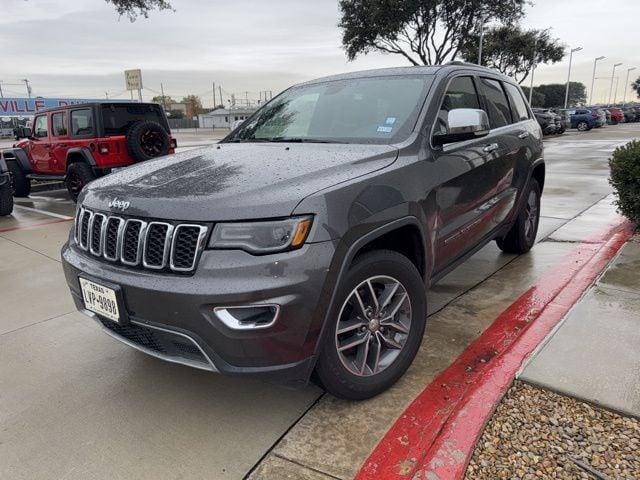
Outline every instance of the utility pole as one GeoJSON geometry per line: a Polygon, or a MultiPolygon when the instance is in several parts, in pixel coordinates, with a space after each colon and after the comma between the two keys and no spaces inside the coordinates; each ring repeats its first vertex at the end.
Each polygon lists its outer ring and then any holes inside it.
{"type": "Polygon", "coordinates": [[[161,93],[163,108],[165,111],[167,110],[166,99],[164,92],[163,85],[162,81],[160,85],[161,89],[161,93]]]}
{"type": "Polygon", "coordinates": [[[107,101],[109,99],[108,92],[105,91],[105,97],[107,101]]]}
{"type": "Polygon", "coordinates": [[[212,83],[213,105],[214,110],[216,106],[216,95],[215,82],[212,83]]]}
{"type": "Polygon", "coordinates": [[[614,64],[612,73],[610,87],[610,91],[609,95],[608,104],[611,105],[612,96],[613,90],[613,84],[615,75],[615,71],[617,67],[622,65],[624,63],[618,63],[614,64]]]}
{"type": "Polygon", "coordinates": [[[4,98],[2,90],[2,82],[0,79],[0,98],[4,98]]]}
{"type": "Polygon", "coordinates": [[[249,105],[249,100],[248,91],[245,91],[245,98],[246,106],[248,109],[249,105]]]}
{"type": "Polygon", "coordinates": [[[591,87],[589,101],[589,105],[590,105],[594,104],[592,102],[594,89],[594,85],[596,72],[596,68],[597,62],[606,58],[605,56],[602,56],[595,58],[593,70],[592,82],[591,87]]]}
{"type": "Polygon", "coordinates": [[[616,77],[616,85],[613,100],[613,105],[615,105],[617,97],[617,94],[619,82],[619,77],[616,77]]]}
{"type": "Polygon", "coordinates": [[[576,47],[576,48],[570,50],[570,57],[568,75],[566,87],[565,97],[564,108],[566,109],[568,105],[569,93],[570,83],[570,79],[572,63],[572,59],[573,53],[582,50],[582,47],[576,47]]]}
{"type": "Polygon", "coordinates": [[[31,98],[32,92],[32,90],[28,79],[21,79],[23,80],[21,81],[25,83],[28,95],[28,98],[31,98]]]}
{"type": "MultiPolygon", "coordinates": [[[[629,84],[628,82],[629,80],[629,76],[630,72],[636,69],[636,67],[632,67],[632,68],[627,69],[627,73],[625,85],[624,96],[623,103],[626,105],[627,88],[629,84]]],[[[0,90],[0,98],[1,96],[1,88],[0,90]]]]}
{"type": "Polygon", "coordinates": [[[223,106],[224,109],[224,102],[222,94],[222,90],[221,86],[218,87],[219,91],[219,96],[220,102],[223,106]]]}

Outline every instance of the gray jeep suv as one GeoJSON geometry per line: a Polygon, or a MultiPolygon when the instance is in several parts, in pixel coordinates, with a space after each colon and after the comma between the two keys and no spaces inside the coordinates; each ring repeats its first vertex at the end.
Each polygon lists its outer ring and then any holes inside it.
{"type": "Polygon", "coordinates": [[[370,398],[391,386],[408,369],[422,341],[427,313],[426,288],[493,239],[504,252],[525,253],[534,245],[545,173],[540,129],[517,84],[491,70],[456,62],[443,66],[388,69],[340,75],[296,85],[272,100],[217,145],[145,162],[91,182],[79,197],[75,227],[62,251],[65,276],[78,308],[98,322],[108,334],[137,349],[166,360],[231,375],[255,375],[289,383],[306,383],[312,376],[333,395],[355,399],[370,398]]]}

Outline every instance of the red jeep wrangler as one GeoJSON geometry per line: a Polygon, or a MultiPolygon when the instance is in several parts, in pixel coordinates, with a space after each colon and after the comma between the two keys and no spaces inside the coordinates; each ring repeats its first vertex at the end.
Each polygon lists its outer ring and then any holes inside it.
{"type": "Polygon", "coordinates": [[[164,111],[158,104],[129,102],[117,103],[104,102],[72,105],[46,110],[35,115],[32,128],[20,128],[17,133],[21,139],[10,149],[5,149],[1,153],[13,177],[14,196],[25,197],[30,194],[30,180],[63,180],[74,202],[84,186],[96,178],[107,174],[116,168],[125,167],[134,163],[175,152],[176,142],[170,135],[170,131],[164,111]]]}

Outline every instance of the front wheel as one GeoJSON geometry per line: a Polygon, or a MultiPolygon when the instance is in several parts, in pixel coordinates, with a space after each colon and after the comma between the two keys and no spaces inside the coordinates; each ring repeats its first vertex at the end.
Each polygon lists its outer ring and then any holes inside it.
{"type": "Polygon", "coordinates": [[[10,186],[7,182],[6,184],[0,186],[0,216],[4,216],[12,214],[13,209],[13,196],[12,191],[10,186]]]}
{"type": "Polygon", "coordinates": [[[426,297],[425,288],[421,275],[409,259],[393,251],[380,250],[365,254],[356,259],[338,288],[336,299],[337,309],[327,328],[316,368],[316,374],[322,386],[330,393],[338,397],[355,400],[370,398],[389,388],[403,375],[412,362],[422,341],[426,320],[426,297]]]}
{"type": "Polygon", "coordinates": [[[577,126],[578,131],[585,131],[590,130],[589,124],[586,122],[579,122],[577,126]]]}
{"type": "Polygon", "coordinates": [[[65,182],[67,187],[68,192],[72,200],[76,202],[80,193],[85,186],[96,178],[91,167],[85,163],[79,162],[70,165],[68,168],[65,182]]]}
{"type": "Polygon", "coordinates": [[[541,192],[539,184],[535,179],[531,179],[529,183],[529,187],[525,194],[525,202],[515,222],[507,234],[502,238],[496,240],[498,247],[503,251],[507,253],[523,254],[528,252],[534,246],[538,229],[540,214],[540,202],[541,192]]]}
{"type": "Polygon", "coordinates": [[[7,166],[12,178],[13,192],[13,196],[18,197],[28,197],[30,193],[31,189],[30,181],[20,167],[17,162],[12,160],[13,161],[7,161],[7,166]]]}

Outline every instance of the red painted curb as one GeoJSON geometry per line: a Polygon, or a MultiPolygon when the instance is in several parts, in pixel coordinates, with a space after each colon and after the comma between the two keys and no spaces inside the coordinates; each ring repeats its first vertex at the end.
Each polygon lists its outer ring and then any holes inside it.
{"type": "Polygon", "coordinates": [[[52,224],[65,222],[69,222],[73,221],[73,217],[69,219],[59,219],[41,222],[32,224],[22,225],[14,227],[10,227],[2,229],[0,229],[0,233],[3,233],[13,231],[28,230],[47,225],[52,224]]]}
{"type": "Polygon", "coordinates": [[[476,442],[486,423],[524,361],[571,308],[628,238],[631,233],[627,222],[623,222],[597,236],[602,243],[581,243],[562,263],[546,272],[540,280],[513,303],[446,369],[434,379],[400,416],[367,459],[356,476],[356,480],[421,478],[442,480],[462,478],[476,442]]]}

